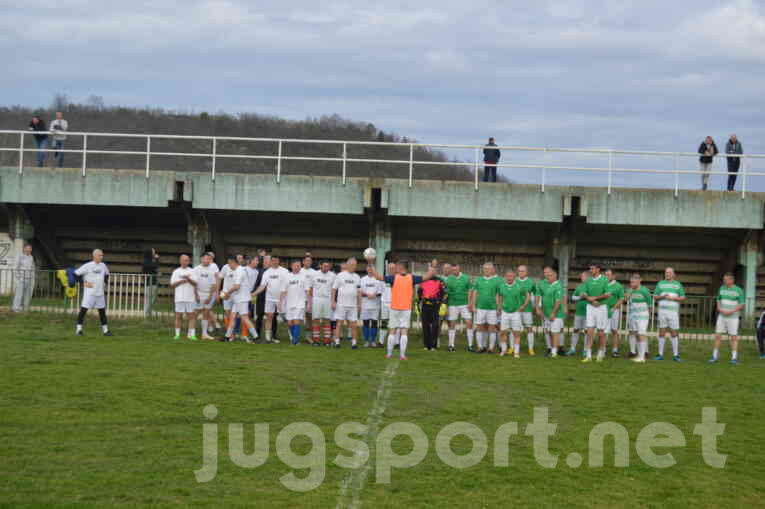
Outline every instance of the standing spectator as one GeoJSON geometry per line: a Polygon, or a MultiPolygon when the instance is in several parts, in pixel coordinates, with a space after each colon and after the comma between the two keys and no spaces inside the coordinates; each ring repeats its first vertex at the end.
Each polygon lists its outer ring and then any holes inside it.
{"type": "Polygon", "coordinates": [[[142,272],[146,277],[144,295],[144,311],[146,316],[150,315],[158,294],[159,259],[159,255],[154,248],[148,248],[144,250],[142,268],[142,272]]]}
{"type": "Polygon", "coordinates": [[[15,265],[16,273],[15,293],[12,308],[13,313],[28,310],[35,285],[35,263],[32,254],[32,245],[26,244],[23,249],[23,253],[18,258],[15,265]]]}
{"type": "Polygon", "coordinates": [[[698,152],[700,155],[699,162],[700,160],[700,169],[702,172],[702,190],[707,190],[709,179],[709,173],[711,170],[714,156],[718,155],[718,150],[714,141],[711,136],[707,136],[699,147],[698,152]]]}
{"type": "Polygon", "coordinates": [[[48,134],[44,121],[37,116],[33,116],[29,124],[29,130],[35,132],[34,136],[36,144],[38,150],[37,155],[37,167],[43,167],[46,157],[46,153],[45,151],[47,147],[48,134]]]}
{"type": "Polygon", "coordinates": [[[439,310],[446,297],[446,287],[444,283],[440,278],[435,277],[421,283],[417,291],[420,307],[424,346],[425,350],[431,351],[435,351],[437,347],[440,328],[440,323],[439,310]]]}
{"type": "Polygon", "coordinates": [[[497,147],[494,137],[490,137],[487,144],[483,150],[484,160],[484,169],[483,182],[497,182],[497,165],[499,162],[501,154],[500,149],[491,147],[497,147]]]}
{"type": "Polygon", "coordinates": [[[50,130],[52,134],[54,152],[54,158],[59,168],[63,167],[64,152],[59,151],[64,149],[64,143],[67,137],[66,133],[68,130],[68,122],[63,117],[62,112],[56,112],[55,118],[50,125],[50,130]]]}
{"type": "MultiPolygon", "coordinates": [[[[741,157],[728,157],[727,160],[728,174],[729,172],[728,179],[727,190],[730,191],[734,190],[737,177],[741,162],[741,157]]],[[[726,144],[726,148],[725,150],[726,154],[736,154],[741,155],[743,152],[742,144],[737,140],[736,134],[732,134],[726,144]]]]}

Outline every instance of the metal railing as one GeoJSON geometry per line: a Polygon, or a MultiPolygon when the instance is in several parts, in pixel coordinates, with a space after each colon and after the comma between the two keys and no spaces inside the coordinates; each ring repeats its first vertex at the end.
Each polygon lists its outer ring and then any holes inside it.
{"type": "Polygon", "coordinates": [[[679,160],[700,157],[697,152],[661,152],[603,149],[582,149],[512,146],[491,146],[511,154],[510,159],[521,154],[542,155],[543,162],[523,162],[488,164],[480,160],[484,145],[438,144],[344,140],[286,139],[219,136],[201,136],[88,132],[66,132],[67,137],[81,138],[81,148],[26,147],[28,141],[39,132],[26,130],[0,130],[0,134],[19,136],[18,145],[0,147],[0,153],[18,153],[18,173],[23,174],[25,166],[24,155],[29,152],[75,154],[81,155],[81,173],[85,178],[90,155],[143,157],[145,177],[150,178],[152,170],[152,158],[165,157],[194,158],[208,160],[210,179],[215,180],[220,161],[233,159],[271,161],[276,182],[280,182],[283,174],[283,163],[289,161],[337,163],[337,175],[345,186],[350,164],[370,163],[403,167],[407,170],[408,186],[412,186],[415,179],[415,168],[425,166],[455,167],[468,170],[472,174],[475,191],[479,189],[481,168],[538,170],[538,184],[542,193],[550,182],[549,172],[579,172],[604,175],[609,195],[615,186],[614,179],[618,175],[674,176],[674,194],[679,195],[681,177],[693,175],[726,176],[735,174],[741,177],[741,198],[751,189],[750,178],[765,176],[765,172],[753,170],[751,162],[765,158],[764,154],[718,154],[714,159],[741,158],[740,172],[717,171],[681,168],[679,160]],[[417,159],[415,149],[428,149],[472,152],[472,161],[445,161],[417,159]],[[157,150],[155,142],[162,140],[209,142],[209,151],[179,151],[157,150]],[[89,147],[88,140],[114,138],[142,141],[140,150],[120,150],[89,147]],[[338,153],[334,156],[299,156],[285,154],[287,145],[332,147],[338,153]],[[606,158],[607,162],[599,166],[580,166],[552,163],[548,158],[554,154],[561,157],[578,155],[594,159],[606,158]],[[349,157],[348,147],[383,147],[397,157],[389,158],[349,157]],[[265,144],[272,148],[266,153],[244,151],[238,146],[238,153],[227,153],[221,149],[221,142],[243,142],[265,144]],[[625,161],[631,156],[645,156],[661,160],[663,164],[650,168],[631,168],[617,164],[616,157],[622,157],[625,161]],[[408,158],[398,158],[403,152],[408,152],[408,158]]]}

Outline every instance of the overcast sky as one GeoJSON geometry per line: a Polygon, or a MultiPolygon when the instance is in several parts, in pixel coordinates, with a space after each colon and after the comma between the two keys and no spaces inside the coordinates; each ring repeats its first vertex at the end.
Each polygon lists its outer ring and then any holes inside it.
{"type": "Polygon", "coordinates": [[[55,92],[63,92],[76,102],[96,93],[109,105],[156,106],[180,110],[266,113],[296,119],[335,113],[430,143],[480,143],[493,134],[501,145],[584,147],[695,151],[704,135],[713,135],[721,149],[729,133],[737,132],[747,152],[765,153],[765,129],[762,116],[765,78],[765,8],[754,0],[691,0],[624,2],[579,0],[575,2],[488,2],[412,1],[358,2],[293,0],[289,2],[168,0],[151,2],[34,1],[15,2],[0,0],[0,49],[4,58],[0,82],[4,104],[47,105],[55,92]]]}

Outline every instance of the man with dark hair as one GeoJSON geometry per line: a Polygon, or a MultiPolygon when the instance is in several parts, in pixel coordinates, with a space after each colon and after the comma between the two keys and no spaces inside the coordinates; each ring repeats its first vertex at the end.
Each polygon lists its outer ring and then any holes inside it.
{"type": "Polygon", "coordinates": [[[497,165],[499,162],[501,154],[500,150],[495,143],[495,139],[491,136],[483,150],[484,160],[484,169],[483,182],[497,182],[497,165]]]}
{"type": "Polygon", "coordinates": [[[417,294],[420,306],[424,348],[429,351],[436,351],[441,324],[439,314],[440,307],[446,297],[446,286],[440,278],[435,277],[423,281],[419,286],[417,294]]]}
{"type": "Polygon", "coordinates": [[[48,131],[44,122],[39,116],[33,116],[29,124],[29,130],[34,132],[34,138],[38,151],[36,155],[37,159],[37,167],[43,167],[46,159],[46,152],[48,140],[48,131]]]}
{"type": "Polygon", "coordinates": [[[728,177],[727,190],[732,191],[734,190],[737,177],[741,162],[741,157],[736,157],[736,155],[743,155],[743,150],[742,145],[735,134],[731,134],[725,149],[726,154],[733,154],[733,157],[727,157],[728,177]]]}

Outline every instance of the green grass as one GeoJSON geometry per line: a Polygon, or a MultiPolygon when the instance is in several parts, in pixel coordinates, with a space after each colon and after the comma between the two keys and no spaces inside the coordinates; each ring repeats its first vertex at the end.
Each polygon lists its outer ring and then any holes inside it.
{"type": "MultiPolygon", "coordinates": [[[[83,338],[73,337],[71,317],[0,314],[0,382],[4,396],[0,400],[0,504],[32,507],[181,506],[335,507],[346,470],[333,464],[336,454],[350,455],[333,441],[334,429],[343,422],[366,422],[388,365],[380,350],[333,350],[305,346],[172,342],[170,329],[142,322],[114,322],[115,339],[102,337],[92,317],[83,338]],[[325,480],[317,489],[303,493],[288,491],[278,479],[293,469],[281,462],[274,450],[277,434],[288,424],[301,421],[315,423],[324,433],[327,442],[325,480]],[[252,423],[270,424],[270,455],[265,464],[251,471],[234,465],[228,457],[228,423],[245,423],[245,451],[252,451],[252,423]],[[219,427],[219,469],[214,481],[198,485],[193,472],[202,465],[202,425],[214,421],[219,427]],[[217,405],[217,419],[208,422],[201,412],[207,404],[217,405]]],[[[765,506],[765,448],[762,443],[765,361],[758,360],[752,342],[743,343],[740,366],[729,366],[727,344],[723,350],[723,364],[708,366],[709,342],[683,344],[685,363],[651,362],[640,367],[622,359],[584,366],[576,359],[502,359],[496,356],[422,351],[417,336],[411,338],[410,361],[400,363],[390,382],[390,395],[379,429],[397,421],[417,424],[429,437],[429,453],[417,467],[393,470],[390,484],[376,484],[374,462],[359,498],[365,507],[485,507],[532,506],[614,507],[765,506]],[[464,420],[480,427],[489,439],[489,453],[480,463],[463,471],[444,465],[434,450],[435,437],[444,425],[464,420]],[[649,467],[636,456],[634,441],[642,427],[657,420],[674,424],[685,434],[686,447],[654,449],[656,453],[672,452],[678,464],[665,470],[649,467]],[[631,442],[629,467],[613,467],[613,440],[607,441],[604,468],[587,467],[587,439],[594,424],[615,420],[627,428],[631,442]],[[718,451],[729,456],[724,469],[709,468],[702,459],[700,437],[691,434],[704,406],[716,406],[719,422],[726,423],[725,434],[718,439],[718,451]],[[535,407],[546,406],[557,431],[550,441],[550,453],[560,455],[557,469],[545,469],[534,461],[532,437],[522,435],[535,407]],[[520,435],[510,437],[510,467],[493,466],[494,431],[505,422],[518,421],[520,435]],[[566,466],[565,457],[572,451],[584,455],[584,464],[576,470],[566,466]]],[[[412,447],[409,438],[396,438],[392,447],[403,455],[412,447]]],[[[465,453],[471,444],[462,436],[451,442],[455,453],[465,453]]],[[[309,452],[309,440],[299,437],[291,443],[296,452],[309,452]]]]}

